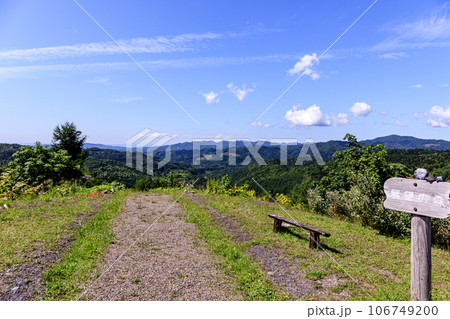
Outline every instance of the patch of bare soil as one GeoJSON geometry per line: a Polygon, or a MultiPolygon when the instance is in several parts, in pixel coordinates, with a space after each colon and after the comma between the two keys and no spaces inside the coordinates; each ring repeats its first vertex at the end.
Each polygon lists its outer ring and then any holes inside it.
{"type": "Polygon", "coordinates": [[[68,233],[63,235],[56,248],[51,250],[47,249],[43,249],[41,243],[36,242],[33,249],[24,253],[22,259],[27,260],[23,263],[6,269],[6,273],[0,274],[0,300],[7,301],[20,301],[35,300],[42,296],[45,288],[41,282],[41,276],[47,270],[56,262],[60,259],[63,254],[68,250],[71,245],[72,240],[68,234],[83,224],[92,215],[95,210],[99,210],[99,205],[95,202],[93,205],[94,211],[84,213],[75,221],[69,225],[69,229],[68,233]]]}
{"type": "Polygon", "coordinates": [[[283,250],[275,248],[270,249],[262,245],[256,245],[249,248],[247,252],[252,255],[259,264],[269,279],[273,282],[275,286],[288,292],[293,300],[297,300],[309,295],[316,293],[316,289],[313,281],[305,278],[305,273],[298,269],[298,263],[287,259],[283,257],[283,250]]]}
{"type": "Polygon", "coordinates": [[[174,203],[170,196],[161,194],[141,194],[133,197],[129,197],[122,213],[117,217],[113,230],[115,237],[114,241],[104,256],[104,262],[99,271],[102,275],[89,286],[86,296],[91,300],[241,300],[242,296],[236,293],[233,282],[216,268],[217,260],[213,259],[204,244],[196,238],[197,230],[194,225],[185,221],[185,213],[178,204],[174,203]]]}
{"type": "MultiPolygon", "coordinates": [[[[260,266],[269,280],[271,280],[276,288],[283,290],[289,294],[292,300],[297,300],[305,297],[317,299],[322,299],[345,300],[351,298],[346,289],[339,292],[332,292],[331,289],[347,282],[348,280],[341,279],[335,274],[327,276],[321,280],[314,281],[305,277],[305,272],[299,268],[299,261],[294,261],[287,258],[282,248],[269,248],[262,245],[256,245],[250,247],[247,252],[260,266]]],[[[223,227],[227,232],[233,236],[236,242],[251,241],[252,237],[248,235],[236,221],[203,202],[200,196],[194,193],[189,193],[189,198],[198,204],[207,208],[217,223],[223,227]]],[[[261,202],[261,205],[266,205],[266,202],[261,202]]],[[[268,221],[268,227],[272,226],[268,221]]],[[[292,225],[285,225],[289,227],[292,225]]]]}
{"type": "MultiPolygon", "coordinates": [[[[298,269],[298,263],[289,260],[284,257],[282,249],[268,248],[262,245],[257,245],[250,247],[247,251],[260,266],[268,278],[273,282],[275,286],[289,293],[292,299],[296,300],[316,292],[314,282],[306,278],[304,273],[298,269]]],[[[223,227],[229,233],[234,237],[235,241],[240,242],[252,240],[252,237],[248,235],[236,221],[225,215],[203,202],[198,195],[190,193],[189,196],[194,202],[207,208],[217,223],[223,227]]]]}
{"type": "Polygon", "coordinates": [[[26,257],[28,261],[16,267],[8,268],[6,272],[0,277],[0,300],[14,301],[27,300],[31,300],[40,295],[43,289],[40,279],[43,272],[49,268],[47,267],[58,260],[62,251],[66,250],[62,247],[56,251],[43,251],[39,249],[36,249],[26,253],[26,257]]]}
{"type": "Polygon", "coordinates": [[[245,233],[237,222],[228,216],[223,214],[204,202],[201,198],[201,196],[199,196],[194,193],[189,193],[189,198],[196,203],[208,209],[211,215],[217,224],[223,227],[229,234],[233,236],[233,241],[237,242],[241,242],[252,241],[253,237],[245,233]]]}
{"type": "Polygon", "coordinates": [[[395,281],[400,283],[401,282],[401,278],[400,278],[397,276],[396,276],[390,271],[389,270],[376,267],[372,266],[369,266],[369,268],[377,272],[383,276],[386,280],[395,280],[395,281]]]}

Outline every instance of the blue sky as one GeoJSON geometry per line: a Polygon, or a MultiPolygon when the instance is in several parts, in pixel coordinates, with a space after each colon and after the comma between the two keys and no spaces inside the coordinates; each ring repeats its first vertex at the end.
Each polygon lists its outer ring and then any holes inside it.
{"type": "Polygon", "coordinates": [[[380,0],[316,1],[129,1],[44,0],[40,1],[2,0],[0,4],[0,142],[14,143],[50,142],[52,129],[62,122],[73,121],[88,137],[90,143],[124,144],[129,137],[145,128],[178,136],[173,141],[189,141],[195,138],[232,138],[243,139],[296,138],[301,142],[308,137],[320,141],[341,139],[348,132],[362,139],[393,134],[450,140],[450,3],[443,1],[380,0]]]}

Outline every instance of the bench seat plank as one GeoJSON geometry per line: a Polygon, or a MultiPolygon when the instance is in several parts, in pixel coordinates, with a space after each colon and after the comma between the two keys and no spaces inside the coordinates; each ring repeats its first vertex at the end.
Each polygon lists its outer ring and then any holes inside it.
{"type": "Polygon", "coordinates": [[[303,228],[319,234],[326,237],[330,237],[332,235],[328,233],[317,229],[310,226],[305,225],[294,221],[275,214],[270,213],[268,216],[275,219],[280,221],[280,225],[281,227],[281,222],[283,222],[294,225],[295,226],[303,228]]]}

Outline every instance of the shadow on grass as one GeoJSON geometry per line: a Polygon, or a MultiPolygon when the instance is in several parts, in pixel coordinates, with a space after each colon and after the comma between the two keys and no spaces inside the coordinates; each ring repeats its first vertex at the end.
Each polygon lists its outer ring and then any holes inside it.
{"type": "MultiPolygon", "coordinates": [[[[295,230],[289,229],[293,227],[283,227],[281,228],[282,232],[287,233],[302,240],[304,240],[308,242],[309,244],[309,230],[308,232],[308,236],[305,235],[307,234],[303,235],[297,233],[298,230],[295,230]]],[[[342,254],[342,252],[323,243],[319,243],[322,248],[329,251],[334,252],[332,253],[342,254]]]]}

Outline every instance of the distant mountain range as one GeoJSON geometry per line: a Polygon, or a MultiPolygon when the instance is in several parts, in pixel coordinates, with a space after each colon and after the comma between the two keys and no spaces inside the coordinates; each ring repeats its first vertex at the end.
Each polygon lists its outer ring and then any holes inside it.
{"type": "MultiPolygon", "coordinates": [[[[373,145],[381,144],[385,145],[386,149],[421,149],[444,150],[450,150],[450,141],[439,139],[422,139],[410,136],[388,135],[390,136],[379,137],[374,139],[359,141],[363,145],[375,144],[373,145]]],[[[126,147],[118,145],[107,145],[101,144],[85,143],[84,148],[92,148],[107,149],[119,151],[126,151],[126,147]]],[[[182,143],[172,144],[171,147],[172,152],[183,150],[193,150],[193,142],[184,142],[182,143]]],[[[346,146],[347,142],[333,140],[332,141],[316,143],[326,148],[334,145],[339,149],[346,146]]],[[[237,148],[245,146],[244,142],[237,140],[236,145],[237,148]]],[[[225,149],[229,148],[229,142],[225,141],[223,143],[223,148],[225,149]]],[[[267,147],[271,146],[270,142],[264,142],[262,146],[267,147]]],[[[212,146],[202,146],[202,149],[210,147],[212,146]]],[[[211,141],[212,145],[215,142],[211,141]]]]}
{"type": "MultiPolygon", "coordinates": [[[[160,169],[157,163],[167,155],[163,147],[154,151],[154,168],[155,176],[165,176],[170,173],[175,173],[187,177],[196,177],[209,175],[220,176],[240,171],[238,175],[245,171],[238,170],[256,161],[255,155],[260,157],[269,165],[280,163],[282,146],[272,145],[268,142],[262,143],[250,150],[245,145],[244,141],[236,141],[236,151],[229,150],[230,143],[225,141],[223,145],[224,150],[223,156],[216,160],[211,160],[211,156],[217,152],[213,143],[202,147],[199,165],[194,163],[193,143],[189,142],[179,143],[171,145],[170,161],[160,169]]],[[[447,168],[442,168],[449,165],[450,141],[422,139],[406,136],[392,135],[359,142],[364,145],[371,144],[384,144],[388,150],[388,160],[393,163],[403,163],[411,169],[421,167],[442,169],[444,173],[447,168]]],[[[109,145],[86,143],[85,147],[89,149],[89,155],[84,165],[92,175],[98,178],[120,181],[129,187],[133,187],[138,179],[149,176],[143,172],[127,166],[126,147],[118,145],[109,145]]],[[[347,149],[348,145],[347,141],[330,141],[315,143],[324,162],[331,160],[335,152],[347,149]]],[[[0,144],[0,173],[12,159],[12,155],[22,146],[17,144],[0,144]]],[[[298,158],[303,146],[300,144],[287,146],[287,152],[288,164],[292,166],[298,158]]],[[[315,164],[312,158],[310,161],[306,161],[304,165],[315,164]]],[[[136,153],[133,152],[133,164],[136,160],[136,153]]],[[[144,154],[144,163],[146,163],[146,155],[144,154]]],[[[445,178],[450,179],[450,175],[445,178]]]]}
{"type": "Polygon", "coordinates": [[[420,148],[438,150],[450,150],[450,141],[439,139],[421,139],[410,136],[388,135],[390,136],[381,137],[370,140],[365,140],[360,143],[365,145],[370,144],[381,144],[385,145],[387,149],[415,149],[420,148]]]}

